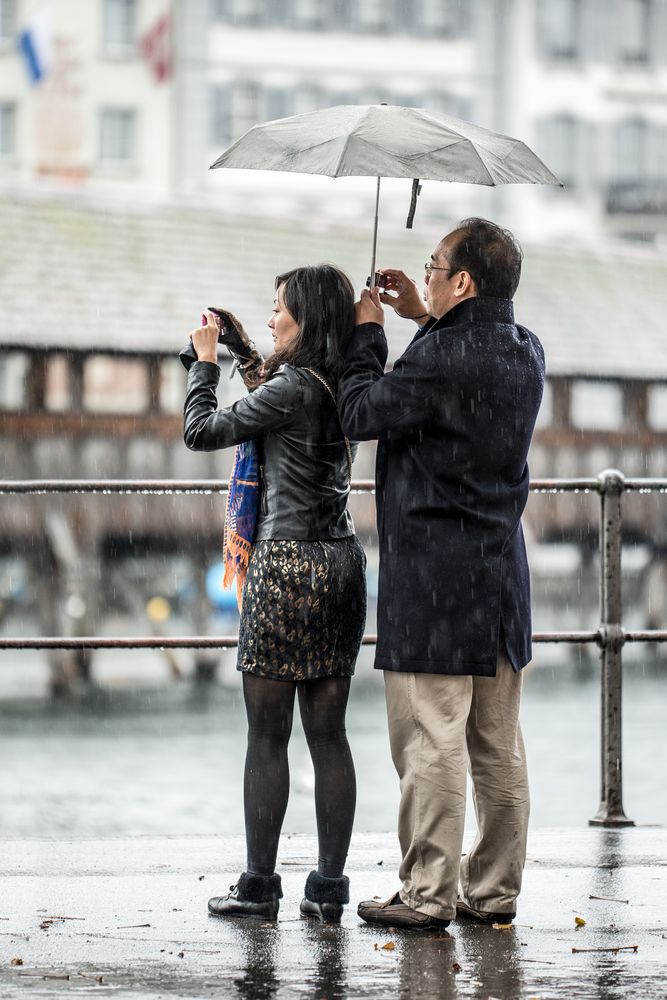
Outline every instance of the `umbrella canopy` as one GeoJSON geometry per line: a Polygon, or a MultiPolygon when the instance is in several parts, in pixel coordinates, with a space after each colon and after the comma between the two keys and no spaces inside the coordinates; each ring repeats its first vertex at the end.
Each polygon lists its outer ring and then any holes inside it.
{"type": "Polygon", "coordinates": [[[339,176],[372,176],[427,179],[488,185],[515,183],[559,184],[558,179],[524,143],[450,116],[420,109],[383,105],[355,106],[343,105],[255,125],[214,162],[210,168],[262,169],[339,176]]]}
{"type": "Polygon", "coordinates": [[[413,179],[413,198],[408,223],[410,227],[421,179],[469,183],[491,186],[514,183],[560,184],[557,178],[524,143],[456,118],[428,110],[384,105],[343,105],[256,125],[247,132],[214,162],[210,168],[258,169],[326,175],[331,177],[352,176],[377,176],[376,214],[371,275],[374,271],[380,177],[413,179]]]}

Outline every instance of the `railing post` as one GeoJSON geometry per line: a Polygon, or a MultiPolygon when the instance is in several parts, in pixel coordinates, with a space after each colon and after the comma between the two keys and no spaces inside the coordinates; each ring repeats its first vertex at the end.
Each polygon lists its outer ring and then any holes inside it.
{"type": "Polygon", "coordinates": [[[599,475],[599,489],[601,497],[600,540],[600,608],[601,680],[601,787],[600,804],[596,815],[589,821],[589,825],[610,826],[630,826],[635,824],[624,815],[622,800],[622,649],[625,641],[622,622],[621,563],[622,520],[622,497],[625,486],[625,477],[619,470],[607,469],[599,475]]]}

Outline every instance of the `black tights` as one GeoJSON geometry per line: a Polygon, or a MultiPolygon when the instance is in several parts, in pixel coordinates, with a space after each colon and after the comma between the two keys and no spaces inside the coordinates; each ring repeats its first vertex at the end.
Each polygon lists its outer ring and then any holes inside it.
{"type": "Polygon", "coordinates": [[[249,728],[244,780],[244,804],[247,850],[247,871],[270,876],[275,870],[279,838],[289,796],[288,744],[291,733],[295,693],[298,689],[300,714],[315,772],[315,800],[319,848],[318,871],[327,877],[340,877],[343,873],[351,836],[356,802],[356,781],[354,767],[345,729],[345,715],[351,678],[332,677],[303,682],[277,681],[243,673],[243,689],[249,728]]]}

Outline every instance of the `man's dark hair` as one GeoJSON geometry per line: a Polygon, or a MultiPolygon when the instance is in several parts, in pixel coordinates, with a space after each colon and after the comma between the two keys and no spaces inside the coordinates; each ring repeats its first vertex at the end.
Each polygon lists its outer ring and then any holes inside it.
{"type": "Polygon", "coordinates": [[[521,273],[522,250],[512,233],[485,219],[473,217],[463,220],[452,233],[457,239],[450,256],[451,273],[465,269],[474,281],[478,296],[512,299],[518,286],[521,273]]]}
{"type": "Polygon", "coordinates": [[[270,376],[283,364],[314,368],[324,375],[331,384],[336,385],[343,366],[344,351],[355,324],[354,289],[349,279],[341,270],[330,264],[300,267],[279,275],[275,278],[275,289],[281,288],[284,305],[299,326],[299,332],[287,348],[272,355],[265,364],[265,373],[270,376]]]}

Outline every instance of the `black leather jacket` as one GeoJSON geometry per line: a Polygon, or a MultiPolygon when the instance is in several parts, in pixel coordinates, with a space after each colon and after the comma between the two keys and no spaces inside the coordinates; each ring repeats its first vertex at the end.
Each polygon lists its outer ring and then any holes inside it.
{"type": "Polygon", "coordinates": [[[334,401],[319,380],[302,368],[284,365],[265,383],[229,407],[218,410],[216,392],[220,374],[218,364],[197,361],[189,369],[184,413],[184,440],[189,450],[210,451],[255,439],[260,453],[262,492],[256,539],[320,540],[347,537],[354,533],[353,521],[346,507],[349,490],[349,474],[347,452],[334,401]]]}

